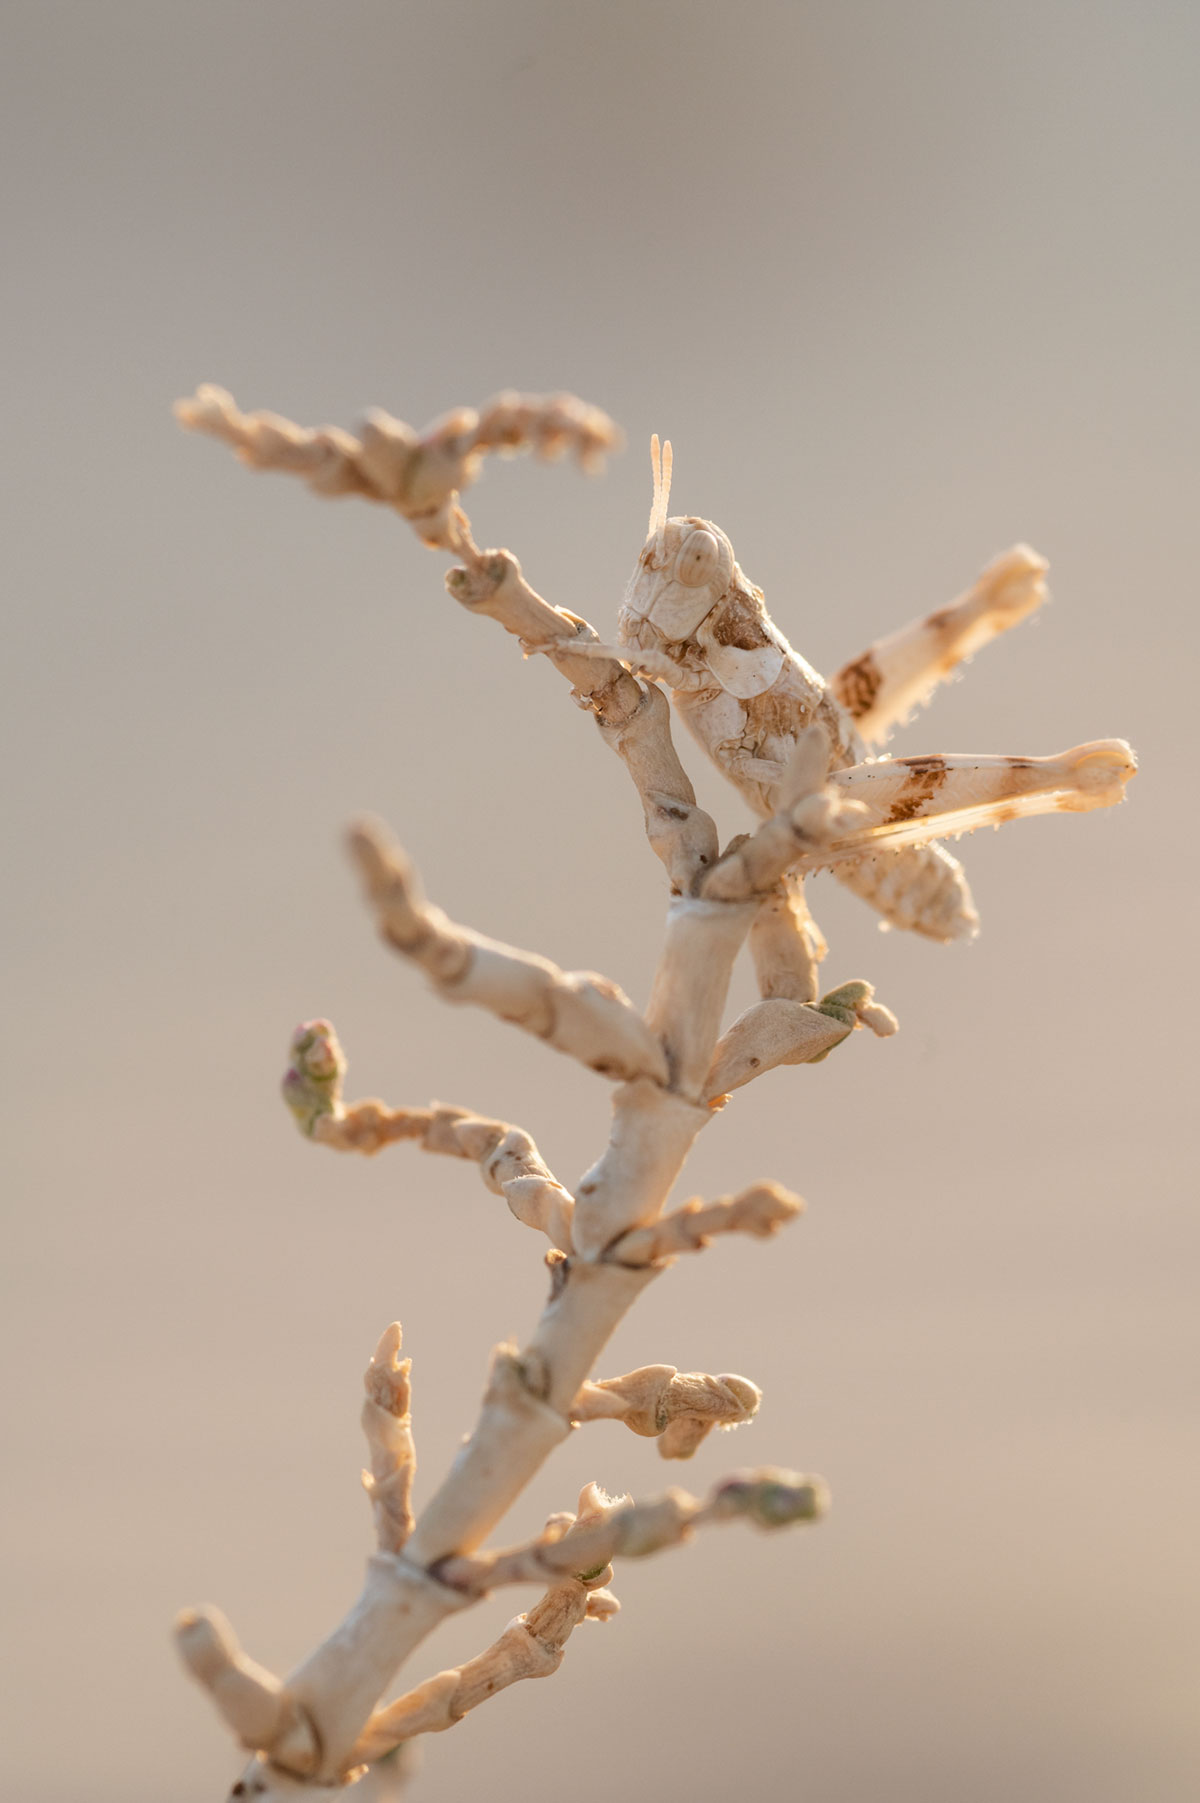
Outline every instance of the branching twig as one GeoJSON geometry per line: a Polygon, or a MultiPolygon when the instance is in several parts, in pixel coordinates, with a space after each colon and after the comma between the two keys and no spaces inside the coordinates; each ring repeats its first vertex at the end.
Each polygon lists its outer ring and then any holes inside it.
{"type": "Polygon", "coordinates": [[[441,1672],[373,1715],[351,1756],[355,1764],[372,1762],[406,1739],[451,1728],[472,1709],[519,1680],[547,1677],[559,1669],[569,1635],[581,1621],[609,1619],[616,1601],[607,1590],[590,1591],[576,1579],[553,1584],[534,1608],[514,1619],[491,1648],[462,1666],[441,1672]]]}
{"type": "Polygon", "coordinates": [[[696,1197],[648,1227],[634,1229],[615,1242],[607,1256],[629,1266],[653,1265],[681,1253],[705,1249],[716,1234],[740,1231],[759,1238],[769,1238],[803,1211],[803,1200],[777,1184],[769,1181],[755,1184],[731,1198],[721,1198],[707,1204],[696,1197]]]}
{"type": "Polygon", "coordinates": [[[437,1569],[440,1582],[469,1595],[482,1595],[502,1585],[544,1581],[572,1574],[585,1578],[606,1568],[613,1559],[643,1557],[685,1540],[699,1526],[740,1518],[767,1529],[818,1519],[828,1507],[828,1494],[821,1480],[773,1468],[742,1471],[720,1481],[703,1501],[675,1488],[642,1503],[626,1500],[613,1503],[607,1512],[564,1533],[547,1533],[522,1546],[475,1557],[444,1559],[437,1569]]]}
{"type": "MultiPolygon", "coordinates": [[[[513,1620],[492,1647],[460,1667],[441,1672],[372,1716],[352,1755],[355,1762],[370,1763],[401,1742],[427,1732],[441,1732],[455,1725],[468,1711],[519,1680],[551,1676],[561,1664],[566,1642],[574,1628],[584,1620],[607,1621],[620,1609],[616,1598],[604,1585],[604,1572],[584,1579],[574,1576],[553,1582],[536,1605],[513,1620]]],[[[591,1483],[581,1493],[576,1523],[603,1516],[610,1501],[591,1483]]],[[[571,1516],[554,1518],[554,1529],[560,1532],[572,1522],[571,1516]]]]}
{"type": "Polygon", "coordinates": [[[621,432],[601,411],[565,394],[546,396],[498,395],[479,413],[466,408],[449,413],[420,433],[379,409],[369,411],[357,437],[339,427],[305,429],[272,412],[242,413],[225,389],[204,384],[190,400],[176,403],[176,417],[184,427],[223,439],[250,467],[298,474],[318,493],[329,497],[352,494],[392,506],[408,520],[427,543],[455,550],[453,515],[458,492],[474,481],[483,452],[509,454],[528,448],[547,459],[572,451],[586,469],[601,467],[605,453],[620,446],[621,432]]]}
{"type": "Polygon", "coordinates": [[[391,1143],[414,1140],[426,1151],[476,1161],[487,1188],[504,1196],[516,1219],[547,1234],[553,1244],[569,1252],[573,1199],[544,1163],[531,1137],[519,1127],[475,1115],[465,1109],[436,1104],[426,1108],[397,1109],[373,1098],[344,1105],[341,1087],[347,1063],[331,1024],[323,1019],[302,1023],[293,1034],[290,1065],[282,1084],[283,1094],[302,1131],[318,1143],[338,1151],[374,1155],[391,1143]]]}
{"type": "Polygon", "coordinates": [[[240,1743],[248,1749],[269,1749],[281,1768],[302,1774],[313,1772],[319,1760],[319,1738],[306,1709],[275,1675],[255,1663],[242,1652],[230,1624],[218,1609],[185,1610],[175,1621],[176,1645],[189,1672],[209,1693],[217,1709],[240,1743]]]}
{"type": "MultiPolygon", "coordinates": [[[[859,1025],[886,1035],[896,1023],[865,983],[843,984],[816,1001],[823,942],[803,907],[803,873],[848,864],[851,882],[875,853],[1028,813],[1110,805],[1134,767],[1123,741],[1101,741],[1051,759],[880,759],[829,772],[858,754],[850,714],[880,732],[930,684],[937,659],[958,659],[1037,603],[1044,565],[1024,550],[993,566],[966,600],[882,642],[837,678],[847,715],[772,625],[719,529],[695,518],[668,519],[669,448],[656,460],[654,507],[622,622],[638,643],[613,651],[581,617],[538,596],[511,551],[479,549],[460,498],[485,453],[530,448],[543,456],[571,450],[588,466],[617,441],[611,421],[570,397],[500,396],[481,412],[454,412],[419,434],[383,413],[370,414],[358,438],[334,428],[310,432],[272,414],[242,414],[224,391],[207,387],[177,409],[183,424],[226,440],[248,464],[298,473],[323,495],[355,493],[395,508],[426,542],[462,560],[445,579],[450,595],[552,661],[628,768],[673,891],[663,947],[644,1015],[612,982],[485,939],[428,904],[410,863],[377,826],[359,825],[350,842],[385,941],[422,968],[444,998],[479,1005],[618,1081],[607,1147],[569,1194],[522,1130],[454,1108],[394,1109],[377,1100],[343,1103],[344,1058],[328,1021],[307,1021],[295,1036],[283,1094],[305,1134],[333,1149],[371,1154],[400,1139],[472,1161],[518,1217],[552,1238],[550,1296],[526,1344],[497,1347],[476,1427],[416,1520],[410,1506],[415,1457],[398,1323],[385,1330],[367,1372],[364,1414],[377,1542],[360,1599],[284,1683],[247,1658],[217,1612],[190,1612],[178,1623],[182,1656],[254,1759],[238,1792],[275,1803],[303,1788],[328,1794],[412,1735],[442,1730],[507,1684],[552,1672],[576,1623],[611,1612],[608,1562],[678,1544],[702,1524],[739,1517],[770,1526],[817,1518],[827,1504],[822,1481],[768,1469],[727,1478],[702,1502],[678,1490],[642,1504],[585,1489],[577,1517],[554,1517],[539,1537],[506,1551],[480,1549],[573,1423],[611,1417],[658,1441],[664,1456],[688,1456],[712,1428],[748,1421],[761,1397],[750,1380],[653,1366],[597,1382],[590,1372],[625,1311],[675,1256],[735,1230],[766,1239],[800,1211],[801,1201],[772,1183],[662,1213],[693,1140],[732,1090],[780,1063],[816,1063],[859,1025]],[[405,1661],[446,1615],[505,1583],[543,1584],[545,1596],[480,1656],[378,1706],[405,1661]],[[717,833],[675,751],[666,696],[629,664],[702,706],[716,762],[770,818],[719,853],[717,833]],[[721,1033],[732,966],[748,938],[762,999],[721,1033]]],[[[917,899],[888,918],[949,938],[917,899]]],[[[950,884],[954,930],[973,923],[968,894],[950,884]]]]}
{"type": "Polygon", "coordinates": [[[668,1074],[663,1052],[645,1021],[616,984],[591,972],[564,973],[550,960],[503,945],[455,924],[425,900],[413,865],[378,825],[361,821],[351,834],[350,844],[385,942],[421,966],[445,1000],[473,1003],[522,1028],[608,1077],[664,1082],[668,1074]]]}
{"type": "Polygon", "coordinates": [[[411,522],[425,543],[466,559],[446,576],[447,592],[471,611],[491,617],[527,645],[546,651],[629,767],[642,798],[648,835],[678,890],[687,889],[699,871],[715,861],[717,829],[701,808],[671,743],[669,711],[661,691],[637,681],[618,659],[579,655],[581,646],[598,643],[599,634],[576,614],[549,605],[526,582],[517,558],[508,550],[481,550],[475,543],[458,493],[475,478],[483,451],[511,452],[528,446],[544,457],[572,449],[584,467],[593,470],[620,441],[620,432],[604,414],[569,395],[543,397],[502,394],[478,414],[466,408],[455,411],[420,434],[378,409],[368,414],[358,439],[339,428],[305,429],[273,413],[243,414],[226,391],[208,384],[175,408],[181,424],[224,440],[252,467],[299,473],[319,494],[357,494],[393,507],[411,522]]]}

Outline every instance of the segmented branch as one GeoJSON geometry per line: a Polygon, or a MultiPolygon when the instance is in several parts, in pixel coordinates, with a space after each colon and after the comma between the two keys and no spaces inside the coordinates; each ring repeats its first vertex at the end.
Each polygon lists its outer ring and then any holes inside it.
{"type": "Polygon", "coordinates": [[[611,1259],[630,1266],[654,1265],[677,1254],[705,1249],[715,1235],[738,1231],[759,1238],[770,1238],[805,1209],[802,1199],[775,1182],[766,1181],[754,1184],[736,1195],[706,1203],[696,1197],[648,1226],[635,1229],[615,1241],[608,1254],[611,1259]]]}
{"type": "Polygon", "coordinates": [[[411,1359],[398,1360],[403,1335],[399,1322],[394,1322],[383,1332],[363,1379],[366,1393],[361,1419],[372,1465],[363,1474],[363,1484],[373,1507],[379,1552],[400,1553],[413,1529],[411,1495],[416,1462],[410,1415],[411,1359]]]}
{"type": "Polygon", "coordinates": [[[369,410],[356,436],[338,427],[304,428],[272,412],[242,413],[227,390],[203,384],[191,399],[176,403],[175,416],[184,427],[222,439],[251,467],[297,474],[317,493],[329,497],[353,494],[390,506],[408,520],[427,544],[456,551],[455,512],[458,492],[475,480],[484,453],[512,454],[527,448],[546,460],[572,453],[586,470],[599,469],[606,453],[621,447],[621,432],[604,413],[568,394],[532,396],[506,392],[495,397],[479,412],[464,407],[446,414],[419,434],[381,409],[369,410]]]}
{"type": "Polygon", "coordinates": [[[548,959],[509,947],[452,922],[424,899],[416,872],[402,850],[375,823],[361,822],[351,833],[350,846],[385,943],[422,967],[445,1000],[473,1003],[522,1028],[606,1076],[628,1080],[644,1076],[663,1084],[668,1075],[664,1051],[647,1023],[616,984],[591,972],[565,973],[548,959]]]}
{"type": "Polygon", "coordinates": [[[775,996],[753,1005],[739,1016],[718,1041],[705,1086],[706,1098],[713,1101],[781,1064],[817,1064],[861,1025],[883,1038],[897,1031],[898,1023],[890,1010],[875,1001],[872,985],[857,979],[829,992],[819,1003],[799,1003],[775,996]]]}
{"type": "Polygon", "coordinates": [[[531,1137],[524,1130],[501,1121],[481,1117],[468,1110],[436,1103],[424,1108],[393,1108],[373,1097],[345,1105],[341,1099],[346,1060],[330,1022],[320,1019],[302,1023],[291,1038],[291,1062],[282,1084],[284,1098],[305,1135],[333,1150],[373,1156],[390,1144],[410,1140],[426,1151],[477,1162],[483,1182],[494,1193],[503,1194],[514,1217],[547,1235],[555,1246],[570,1251],[573,1197],[547,1168],[531,1137]]]}
{"type": "MultiPolygon", "coordinates": [[[[373,1762],[401,1743],[424,1733],[444,1731],[454,1726],[469,1710],[518,1681],[550,1676],[560,1667],[569,1635],[583,1620],[608,1621],[620,1608],[617,1598],[603,1585],[603,1574],[583,1580],[574,1576],[554,1582],[530,1610],[514,1618],[494,1644],[464,1665],[439,1673],[373,1714],[352,1754],[355,1764],[373,1762]]],[[[608,1499],[591,1483],[581,1493],[578,1516],[554,1517],[556,1526],[582,1522],[604,1512],[608,1499]]]]}
{"type": "Polygon", "coordinates": [[[577,1422],[618,1419],[638,1435],[656,1438],[662,1458],[690,1458],[714,1427],[733,1428],[750,1421],[757,1412],[762,1398],[761,1389],[746,1378],[730,1374],[679,1373],[672,1365],[645,1366],[621,1377],[584,1383],[571,1408],[572,1419],[577,1422]]]}
{"type": "Polygon", "coordinates": [[[682,1542],[701,1526],[738,1518],[766,1529],[819,1519],[828,1506],[828,1492],[820,1479],[771,1468],[742,1471],[720,1481],[704,1500],[675,1488],[647,1501],[614,1500],[606,1511],[563,1532],[551,1530],[527,1544],[506,1550],[441,1561],[436,1572],[440,1582],[464,1593],[478,1596],[506,1584],[543,1581],[574,1575],[585,1578],[605,1570],[613,1559],[642,1557],[682,1542]]]}

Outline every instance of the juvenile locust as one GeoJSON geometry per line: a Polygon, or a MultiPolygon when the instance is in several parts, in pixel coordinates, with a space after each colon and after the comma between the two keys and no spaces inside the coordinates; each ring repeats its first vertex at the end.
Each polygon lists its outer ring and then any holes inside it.
{"type": "Polygon", "coordinates": [[[822,860],[844,884],[877,909],[885,922],[943,942],[973,936],[979,921],[961,864],[935,841],[941,836],[1053,810],[1081,811],[1117,802],[1136,764],[1129,746],[1120,740],[1096,741],[1050,758],[947,754],[902,758],[868,757],[867,744],[878,743],[979,647],[1033,613],[1045,597],[1045,559],[1021,544],[991,562],[963,597],[879,641],[826,682],[791,646],[767,613],[762,592],[743,574],[726,533],[706,518],[667,516],[672,449],[652,441],[655,488],[647,538],[620,609],[617,653],[631,669],[669,686],[679,715],[706,753],[761,817],[774,813],[781,778],[801,732],[816,722],[828,738],[833,788],[869,809],[864,826],[822,860]]]}

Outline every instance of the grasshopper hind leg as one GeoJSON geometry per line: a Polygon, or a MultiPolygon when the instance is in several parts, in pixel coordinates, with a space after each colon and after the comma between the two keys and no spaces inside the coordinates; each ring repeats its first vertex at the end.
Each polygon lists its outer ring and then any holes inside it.
{"type": "Polygon", "coordinates": [[[880,850],[858,859],[833,866],[832,875],[875,909],[888,925],[914,932],[943,943],[973,938],[979,929],[979,920],[962,864],[937,843],[880,850]]]}
{"type": "Polygon", "coordinates": [[[869,743],[881,743],[898,723],[927,702],[935,688],[984,645],[1034,612],[1045,600],[1047,562],[1028,546],[1017,545],[987,566],[970,589],[956,601],[882,639],[837,672],[830,683],[834,694],[853,719],[862,738],[869,743]]]}

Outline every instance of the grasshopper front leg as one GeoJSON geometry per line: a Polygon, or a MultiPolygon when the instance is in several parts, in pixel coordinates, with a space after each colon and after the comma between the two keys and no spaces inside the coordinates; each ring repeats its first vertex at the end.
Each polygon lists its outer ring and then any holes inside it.
{"type": "MultiPolygon", "coordinates": [[[[714,678],[705,667],[693,667],[680,659],[653,648],[642,649],[622,644],[612,645],[594,640],[570,644],[570,655],[594,661],[616,661],[633,675],[663,684],[675,692],[694,692],[715,687],[714,678]]],[[[560,640],[525,644],[526,655],[535,655],[564,649],[560,640]]]]}
{"type": "Polygon", "coordinates": [[[867,743],[881,743],[895,725],[928,700],[934,689],[986,643],[1033,613],[1045,599],[1047,562],[1027,546],[1017,545],[985,567],[970,590],[956,601],[878,641],[836,673],[830,685],[839,702],[853,718],[860,734],[867,743]]]}

